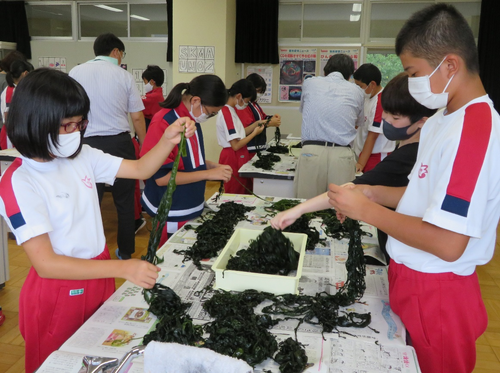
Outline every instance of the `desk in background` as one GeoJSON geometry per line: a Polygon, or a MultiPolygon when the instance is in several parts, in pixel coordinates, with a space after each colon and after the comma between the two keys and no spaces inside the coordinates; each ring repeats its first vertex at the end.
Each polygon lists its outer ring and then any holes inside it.
{"type": "MultiPolygon", "coordinates": [[[[257,154],[237,171],[240,177],[253,178],[253,192],[258,195],[263,195],[287,198],[295,198],[293,183],[297,161],[297,156],[291,154],[277,154],[282,160],[274,165],[272,170],[266,170],[252,166],[258,158],[257,154]]],[[[298,140],[281,139],[281,143],[286,146],[296,144],[298,140]]],[[[269,145],[275,145],[274,141],[270,141],[269,145]]],[[[264,150],[263,154],[269,153],[264,150]]]]}
{"type": "MultiPolygon", "coordinates": [[[[366,291],[361,301],[345,308],[349,312],[372,313],[371,328],[339,328],[342,334],[326,333],[323,338],[318,327],[306,323],[299,326],[298,340],[305,345],[309,361],[315,364],[304,372],[315,372],[332,373],[345,372],[396,373],[420,373],[414,349],[405,345],[405,329],[400,319],[391,311],[388,301],[388,289],[387,270],[385,266],[367,266],[366,291]]],[[[51,355],[37,373],[78,373],[84,355],[104,356],[120,358],[134,346],[140,343],[140,338],[153,329],[156,317],[149,313],[140,288],[127,281],[101,307],[59,350],[51,355]]],[[[214,279],[214,274],[210,269],[215,259],[202,263],[203,269],[199,270],[190,262],[182,262],[184,256],[173,253],[174,249],[183,250],[196,242],[196,232],[183,228],[172,236],[157,253],[166,260],[158,266],[162,269],[157,282],[170,287],[179,295],[183,302],[192,303],[189,313],[196,324],[202,324],[210,320],[202,306],[204,301],[211,296],[205,289],[214,279]]],[[[346,279],[345,262],[347,258],[348,240],[336,240],[326,237],[319,224],[321,238],[327,238],[326,242],[317,246],[315,250],[307,253],[299,286],[301,293],[312,295],[320,291],[335,292],[335,288],[342,285],[346,279]]],[[[250,195],[223,195],[217,203],[211,197],[207,202],[208,208],[216,210],[219,203],[231,201],[250,206],[255,206],[255,210],[247,213],[248,221],[239,222],[237,228],[262,230],[269,219],[264,208],[267,203],[250,195]]],[[[293,335],[297,320],[280,321],[272,330],[279,342],[293,335]]],[[[269,359],[255,368],[256,373],[268,369],[275,373],[279,373],[277,364],[269,359]]],[[[143,357],[134,361],[129,373],[143,373],[143,357]]],[[[281,198],[263,197],[266,201],[275,202],[281,198]]],[[[365,230],[375,233],[374,226],[363,226],[365,230]]],[[[365,238],[369,244],[376,241],[376,236],[365,238]]],[[[195,225],[202,223],[199,218],[189,223],[195,225]]]]}

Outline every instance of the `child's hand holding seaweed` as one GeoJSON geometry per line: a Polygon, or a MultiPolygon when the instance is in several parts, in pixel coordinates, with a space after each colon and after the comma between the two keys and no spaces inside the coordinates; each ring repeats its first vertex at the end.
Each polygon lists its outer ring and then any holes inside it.
{"type": "Polygon", "coordinates": [[[136,285],[148,289],[152,288],[155,284],[158,277],[158,272],[160,272],[160,268],[157,266],[146,261],[135,259],[128,259],[130,260],[121,261],[117,262],[123,267],[123,271],[119,277],[125,278],[136,285]]]}
{"type": "Polygon", "coordinates": [[[269,122],[268,126],[273,127],[279,127],[281,124],[281,118],[279,114],[274,114],[276,115],[273,115],[269,122]]]}
{"type": "Polygon", "coordinates": [[[188,117],[181,117],[169,126],[167,128],[164,133],[163,137],[168,141],[174,144],[179,144],[181,140],[181,134],[183,131],[186,138],[193,136],[196,130],[196,123],[188,117]]]}

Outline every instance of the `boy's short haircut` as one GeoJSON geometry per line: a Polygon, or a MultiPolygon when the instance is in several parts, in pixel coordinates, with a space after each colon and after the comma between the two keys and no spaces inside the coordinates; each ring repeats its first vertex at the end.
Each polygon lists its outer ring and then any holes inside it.
{"type": "Polygon", "coordinates": [[[430,117],[436,113],[437,109],[430,109],[417,102],[410,94],[408,88],[408,75],[405,73],[400,73],[391,80],[386,86],[382,92],[381,99],[381,104],[384,111],[393,115],[397,115],[409,117],[410,121],[412,124],[417,122],[424,117],[430,117]]]}
{"type": "Polygon", "coordinates": [[[382,77],[381,73],[378,67],[370,63],[365,63],[358,68],[353,74],[353,78],[367,85],[369,85],[371,81],[375,81],[378,87],[381,83],[382,77]]]}
{"type": "Polygon", "coordinates": [[[149,82],[151,79],[155,81],[156,86],[159,87],[163,85],[164,81],[164,73],[163,71],[159,66],[155,65],[148,65],[146,69],[142,74],[142,78],[147,80],[149,82]]]}
{"type": "Polygon", "coordinates": [[[112,51],[116,48],[120,51],[124,52],[125,48],[124,43],[117,37],[111,33],[105,33],[107,34],[102,34],[98,36],[94,42],[93,48],[95,56],[109,56],[112,51]]]}
{"type": "MultiPolygon", "coordinates": [[[[51,137],[53,143],[58,145],[59,131],[63,119],[82,115],[82,119],[87,119],[90,108],[90,101],[83,87],[66,73],[50,68],[39,68],[28,74],[19,83],[13,96],[9,111],[7,134],[15,148],[24,156],[31,159],[38,158],[48,161],[54,160],[50,155],[48,138],[51,137]]],[[[82,141],[77,151],[71,158],[74,158],[80,151],[82,147],[82,141]]],[[[82,140],[85,133],[84,129],[80,134],[82,140]]]]}
{"type": "Polygon", "coordinates": [[[439,3],[425,8],[413,14],[400,31],[396,39],[396,54],[399,56],[403,53],[409,52],[413,57],[422,58],[428,61],[430,66],[435,67],[440,63],[447,54],[452,53],[461,57],[465,62],[467,70],[472,73],[479,73],[479,65],[477,49],[472,31],[464,17],[460,14],[454,6],[442,3],[439,3]]]}
{"type": "Polygon", "coordinates": [[[339,72],[343,75],[344,79],[349,80],[350,76],[354,73],[354,63],[351,57],[345,54],[336,54],[329,58],[324,68],[324,73],[326,77],[333,72],[339,72]]]}

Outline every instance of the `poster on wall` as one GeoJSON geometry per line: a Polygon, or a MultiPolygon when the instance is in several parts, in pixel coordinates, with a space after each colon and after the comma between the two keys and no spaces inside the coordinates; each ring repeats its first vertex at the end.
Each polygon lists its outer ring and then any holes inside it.
{"type": "Polygon", "coordinates": [[[296,102],[300,101],[302,90],[302,82],[306,79],[316,76],[316,67],[317,49],[315,48],[310,49],[300,48],[280,48],[280,67],[279,90],[279,102],[296,102]]]}
{"type": "Polygon", "coordinates": [[[66,69],[66,58],[64,57],[39,57],[38,60],[38,67],[49,67],[63,72],[67,72],[66,69]]]}
{"type": "Polygon", "coordinates": [[[215,50],[215,46],[203,46],[181,45],[179,47],[179,73],[207,73],[214,74],[215,50]]]}
{"type": "Polygon", "coordinates": [[[247,76],[253,73],[259,74],[264,80],[267,86],[264,94],[258,101],[258,103],[263,103],[270,104],[272,100],[272,83],[273,71],[271,66],[252,66],[247,68],[247,76]]]}
{"type": "Polygon", "coordinates": [[[358,62],[360,51],[360,49],[358,48],[342,49],[338,48],[336,49],[320,49],[320,60],[321,76],[324,76],[324,68],[329,58],[336,54],[345,54],[349,56],[353,59],[355,68],[356,70],[358,66],[358,62]]]}

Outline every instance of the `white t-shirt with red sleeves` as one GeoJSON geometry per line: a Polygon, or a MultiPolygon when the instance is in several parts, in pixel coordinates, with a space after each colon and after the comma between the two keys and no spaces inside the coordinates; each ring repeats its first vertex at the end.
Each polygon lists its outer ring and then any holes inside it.
{"type": "Polygon", "coordinates": [[[406,245],[390,236],[387,244],[388,254],[397,262],[417,271],[428,273],[452,272],[459,275],[469,275],[473,273],[476,265],[485,264],[491,259],[495,249],[497,225],[500,217],[500,173],[498,169],[498,159],[500,159],[500,118],[488,96],[483,96],[473,100],[455,112],[445,115],[445,110],[441,110],[428,120],[422,130],[416,163],[409,177],[409,185],[400,201],[396,211],[403,214],[418,217],[422,217],[424,221],[442,228],[470,237],[466,250],[460,258],[453,262],[447,262],[434,255],[406,245]]]}
{"type": "Polygon", "coordinates": [[[365,117],[363,126],[358,128],[356,137],[354,141],[354,149],[357,156],[361,153],[368,134],[368,132],[374,132],[379,134],[375,142],[372,152],[372,154],[380,153],[384,153],[386,154],[394,151],[396,143],[387,139],[383,133],[382,122],[382,113],[383,111],[381,103],[381,95],[383,90],[382,90],[374,96],[364,101],[364,111],[365,117]]]}
{"type": "Polygon", "coordinates": [[[81,152],[75,159],[57,158],[48,162],[39,162],[23,157],[17,158],[0,178],[0,212],[15,235],[19,245],[34,237],[48,233],[55,254],[87,259],[95,257],[102,252],[106,244],[96,187],[96,183],[104,183],[113,184],[122,159],[102,152],[87,145],[83,145],[81,152]]]}
{"type": "Polygon", "coordinates": [[[246,137],[245,130],[243,125],[234,108],[226,104],[220,111],[217,116],[216,126],[217,128],[217,138],[219,145],[225,148],[231,147],[230,142],[235,139],[242,139],[246,137]]]}

